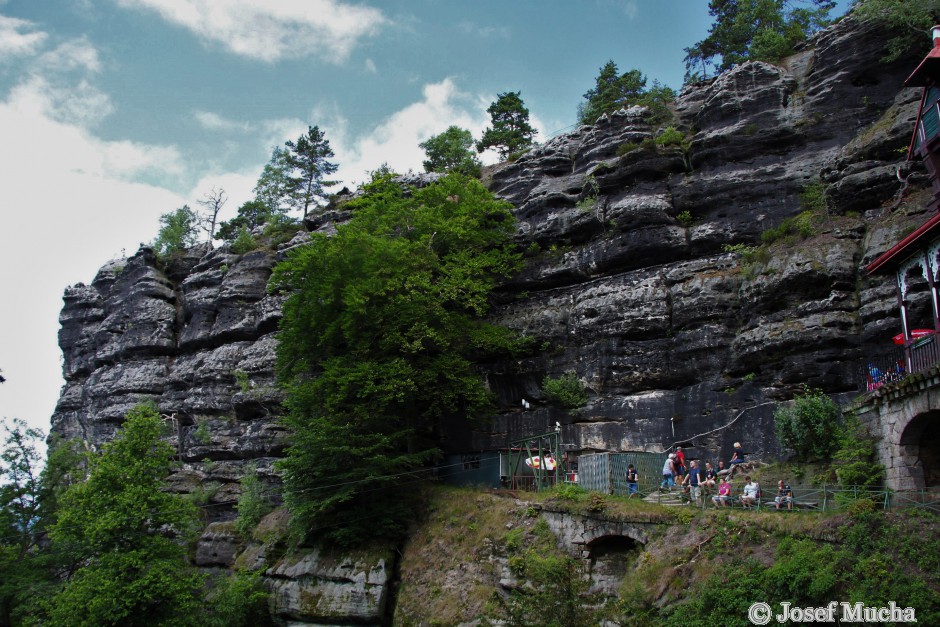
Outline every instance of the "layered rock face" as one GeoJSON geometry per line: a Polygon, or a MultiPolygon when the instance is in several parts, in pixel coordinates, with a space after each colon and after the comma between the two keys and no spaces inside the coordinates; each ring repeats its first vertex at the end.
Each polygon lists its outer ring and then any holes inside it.
{"type": "Polygon", "coordinates": [[[854,363],[864,353],[888,347],[898,325],[891,279],[865,277],[861,267],[896,241],[901,232],[922,219],[916,198],[892,212],[882,209],[902,187],[896,175],[915,120],[919,90],[901,90],[901,83],[916,61],[909,59],[890,66],[880,63],[882,32],[846,21],[827,31],[782,67],[756,62],[742,64],[709,83],[687,86],[679,99],[677,127],[687,132],[685,145],[655,146],[656,129],[645,123],[642,109],[624,110],[558,138],[497,169],[490,188],[516,206],[520,244],[534,252],[525,271],[507,286],[494,318],[544,342],[549,349],[535,358],[494,365],[488,375],[508,406],[539,398],[542,378],[574,370],[592,394],[587,407],[571,416],[548,407],[503,414],[490,434],[482,433],[473,441],[481,449],[505,444],[505,434],[550,430],[560,421],[564,440],[572,449],[657,450],[674,443],[684,443],[694,457],[728,457],[735,439],[764,458],[778,453],[772,427],[774,406],[804,384],[835,393],[855,391],[854,363]],[[755,251],[763,233],[808,209],[811,193],[824,191],[828,209],[820,210],[820,195],[808,235],[791,235],[755,251]]]}
{"type": "MultiPolygon", "coordinates": [[[[833,393],[854,391],[853,365],[860,354],[877,348],[897,327],[891,281],[863,276],[860,268],[920,219],[917,199],[888,212],[883,207],[901,187],[896,175],[916,111],[918,92],[899,88],[916,59],[881,64],[883,33],[847,20],[826,31],[782,67],[748,61],[708,83],[687,86],[678,101],[675,126],[685,134],[685,143],[661,147],[641,108],[623,110],[549,141],[515,161],[495,167],[488,185],[516,208],[519,247],[527,251],[527,268],[502,288],[492,318],[539,340],[542,352],[519,361],[481,365],[503,408],[490,425],[473,431],[456,425],[446,444],[458,452],[506,447],[510,440],[562,426],[568,449],[657,450],[681,441],[697,456],[724,455],[733,440],[744,439],[752,453],[775,454],[770,424],[775,403],[804,383],[833,393]],[[801,196],[813,187],[825,190],[829,208],[812,219],[810,238],[792,237],[760,249],[757,261],[741,257],[742,246],[759,246],[762,233],[805,210],[801,196]],[[542,379],[573,370],[590,391],[588,407],[563,413],[543,402],[542,379]],[[521,412],[522,398],[534,409],[521,412]]],[[[194,480],[232,482],[245,460],[254,460],[265,472],[286,444],[277,420],[280,398],[273,384],[274,348],[280,301],[265,290],[274,263],[292,243],[278,250],[236,255],[226,249],[198,248],[163,267],[149,249],[104,266],[91,284],[67,288],[60,335],[66,383],[52,422],[54,432],[98,444],[109,439],[127,410],[140,400],[153,399],[166,416],[194,480]]],[[[328,233],[345,215],[330,211],[307,226],[328,233]]]]}
{"type": "MultiPolygon", "coordinates": [[[[504,448],[513,440],[561,427],[565,450],[661,450],[681,442],[688,457],[727,458],[734,440],[762,458],[780,454],[771,429],[774,407],[805,384],[833,393],[855,393],[854,364],[864,353],[886,347],[899,328],[891,279],[865,277],[861,268],[924,218],[917,196],[894,199],[901,186],[897,175],[914,121],[919,93],[900,86],[918,59],[881,64],[883,33],[846,20],[821,34],[782,67],[750,61],[709,82],[686,87],[678,100],[675,123],[686,142],[662,147],[641,109],[624,110],[552,139],[516,160],[493,168],[489,188],[513,205],[518,224],[517,241],[529,260],[524,271],[501,288],[491,318],[537,339],[538,353],[521,359],[479,365],[502,408],[486,426],[453,425],[444,445],[459,453],[504,448]],[[545,402],[542,381],[573,370],[590,392],[587,407],[565,412],[545,402]],[[791,235],[759,248],[762,233],[803,212],[811,190],[824,190],[828,210],[817,210],[808,235],[791,235]]],[[[230,518],[244,464],[254,462],[263,481],[277,482],[272,466],[288,442],[277,420],[282,399],[274,386],[274,351],[280,299],[265,292],[271,270],[286,249],[303,241],[303,234],[282,248],[237,255],[227,249],[196,249],[168,264],[160,263],[149,248],[103,267],[90,285],[68,287],[60,321],[66,383],[51,423],[53,432],[97,446],[111,438],[129,408],[145,399],[158,403],[183,464],[171,480],[176,490],[190,492],[210,486],[208,518],[219,523],[230,518]]],[[[312,580],[316,569],[303,561],[273,567],[268,575],[277,581],[279,615],[290,620],[317,620],[316,608],[292,582],[312,580]]],[[[355,620],[381,620],[383,561],[347,579],[375,615],[355,620]]],[[[235,539],[208,533],[196,557],[207,567],[233,564],[235,539]]],[[[308,226],[328,233],[344,214],[330,211],[308,226]]],[[[915,190],[925,178],[915,166],[910,182],[915,190]]]]}

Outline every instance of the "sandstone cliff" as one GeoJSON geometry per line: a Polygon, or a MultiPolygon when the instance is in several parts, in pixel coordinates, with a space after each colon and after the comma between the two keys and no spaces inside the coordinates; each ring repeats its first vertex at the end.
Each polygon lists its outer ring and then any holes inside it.
{"type": "MultiPolygon", "coordinates": [[[[689,456],[729,456],[731,441],[744,440],[748,451],[765,457],[780,454],[772,435],[773,407],[804,383],[834,393],[855,393],[855,360],[887,344],[899,327],[891,281],[863,276],[862,267],[923,217],[916,195],[894,203],[901,186],[896,176],[912,126],[919,93],[900,86],[917,59],[881,64],[883,33],[846,20],[822,33],[783,66],[746,62],[712,81],[685,87],[677,104],[675,125],[688,137],[688,144],[658,148],[652,141],[660,130],[644,122],[641,110],[622,111],[552,139],[514,161],[491,169],[488,186],[516,208],[519,247],[527,251],[527,268],[501,289],[492,318],[538,339],[545,350],[529,359],[480,365],[503,408],[485,428],[454,427],[444,445],[460,453],[505,447],[514,438],[547,431],[560,421],[566,449],[661,450],[674,443],[686,444],[689,456]],[[729,245],[759,246],[761,233],[802,212],[801,195],[813,186],[824,191],[829,210],[818,212],[810,238],[789,237],[762,248],[756,261],[726,250],[729,245]],[[590,391],[588,406],[566,413],[543,402],[542,378],[574,371],[590,391]],[[533,404],[530,411],[521,411],[522,398],[533,404]]],[[[51,423],[55,434],[84,439],[94,446],[110,439],[129,407],[146,398],[156,401],[171,428],[183,463],[172,484],[182,492],[211,484],[209,520],[229,519],[244,463],[254,462],[265,482],[276,482],[272,465],[287,443],[277,420],[281,398],[273,383],[274,348],[280,301],[264,289],[273,266],[298,238],[280,248],[236,255],[227,248],[199,248],[164,266],[146,246],[131,258],[107,263],[90,284],[66,289],[60,335],[66,383],[51,423]]],[[[207,537],[199,557],[204,566],[232,564],[231,543],[207,537]]],[[[301,563],[278,566],[273,578],[310,577],[311,568],[301,563]]],[[[329,212],[311,226],[327,231],[342,212],[329,212]]],[[[285,592],[283,617],[301,617],[285,592]]],[[[916,166],[911,179],[913,189],[925,179],[916,166]]]]}

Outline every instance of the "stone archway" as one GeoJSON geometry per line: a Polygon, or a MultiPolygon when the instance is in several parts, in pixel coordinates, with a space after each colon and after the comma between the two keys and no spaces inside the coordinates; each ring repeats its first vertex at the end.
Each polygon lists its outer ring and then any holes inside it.
{"type": "Polygon", "coordinates": [[[885,468],[887,487],[900,491],[940,488],[940,363],[922,373],[859,398],[860,402],[852,407],[857,416],[876,440],[878,460],[885,468]]]}
{"type": "Polygon", "coordinates": [[[637,560],[644,549],[644,544],[626,535],[608,535],[595,538],[585,546],[582,551],[590,576],[591,586],[587,593],[592,594],[603,594],[609,596],[617,596],[622,580],[636,567],[637,560]]]}
{"type": "Polygon", "coordinates": [[[932,410],[914,416],[908,423],[903,431],[899,440],[899,451],[903,462],[909,470],[913,488],[918,489],[940,487],[940,410],[932,410]]]}

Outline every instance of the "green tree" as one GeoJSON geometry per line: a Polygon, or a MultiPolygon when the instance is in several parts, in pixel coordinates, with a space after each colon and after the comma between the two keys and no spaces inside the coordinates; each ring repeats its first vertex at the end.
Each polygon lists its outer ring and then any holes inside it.
{"type": "Polygon", "coordinates": [[[165,255],[181,251],[195,245],[198,240],[198,233],[199,217],[194,213],[187,204],[175,211],[161,215],[159,219],[161,226],[152,245],[158,254],[165,255]]]}
{"type": "Polygon", "coordinates": [[[24,421],[15,418],[11,424],[4,424],[5,439],[0,459],[0,571],[3,575],[0,579],[0,624],[7,625],[18,623],[23,606],[27,603],[29,592],[41,578],[34,557],[40,535],[40,479],[41,457],[37,446],[42,440],[42,432],[27,427],[24,421]]]}
{"type": "Polygon", "coordinates": [[[928,30],[940,21],[940,0],[856,0],[851,14],[861,20],[878,22],[884,27],[898,33],[888,41],[884,62],[892,62],[911,52],[926,49],[930,44],[928,30]]]}
{"type": "Polygon", "coordinates": [[[292,207],[290,200],[292,188],[291,180],[292,168],[289,161],[289,149],[282,147],[274,147],[269,161],[265,166],[253,190],[255,194],[255,200],[266,206],[270,212],[285,213],[292,207]]]}
{"type": "Polygon", "coordinates": [[[238,514],[235,524],[237,530],[245,539],[250,539],[253,531],[264,515],[268,513],[271,509],[264,497],[264,487],[257,475],[255,464],[248,464],[240,481],[241,490],[236,507],[238,514]]]}
{"type": "Polygon", "coordinates": [[[423,163],[426,172],[458,172],[469,176],[480,177],[481,163],[471,149],[474,145],[474,140],[470,131],[456,126],[451,126],[441,134],[433,136],[418,146],[425,150],[427,158],[423,163]]]}
{"type": "Polygon", "coordinates": [[[335,156],[328,141],[317,126],[308,127],[308,134],[299,136],[297,140],[285,142],[285,146],[288,150],[286,161],[292,172],[288,179],[289,183],[288,193],[294,208],[301,209],[305,218],[308,213],[310,205],[326,198],[324,188],[338,183],[324,178],[337,171],[338,166],[329,160],[335,156]]]}
{"type": "Polygon", "coordinates": [[[685,49],[686,55],[685,60],[688,78],[706,78],[710,73],[710,68],[723,71],[747,60],[757,60],[776,62],[793,51],[794,46],[829,23],[829,13],[836,3],[832,0],[709,0],[709,12],[715,19],[706,38],[685,49]]]}
{"type": "Polygon", "coordinates": [[[437,455],[436,438],[442,422],[484,417],[491,409],[491,398],[471,359],[488,352],[512,350],[519,343],[508,330],[483,322],[493,286],[519,266],[520,258],[512,248],[513,220],[506,203],[496,200],[478,181],[452,173],[434,184],[408,193],[381,171],[364,189],[365,195],[350,201],[355,217],[330,237],[314,234],[310,244],[294,250],[273,272],[271,288],[289,294],[284,306],[277,351],[277,376],[287,392],[287,424],[292,431],[291,445],[279,466],[283,474],[285,500],[302,534],[324,533],[343,545],[400,534],[409,518],[406,485],[437,455]]]}
{"type": "Polygon", "coordinates": [[[236,217],[220,223],[216,236],[226,241],[231,242],[238,238],[242,229],[249,231],[268,223],[276,213],[271,206],[260,200],[254,199],[244,203],[238,208],[236,217]]]}
{"type": "Polygon", "coordinates": [[[6,437],[0,459],[0,573],[0,625],[19,625],[26,617],[38,614],[37,602],[55,590],[57,573],[70,562],[68,556],[53,550],[44,541],[48,528],[54,523],[57,498],[73,480],[80,458],[74,442],[61,442],[54,439],[50,444],[48,459],[43,469],[40,447],[44,442],[42,431],[28,428],[22,420],[13,420],[11,425],[3,424],[6,437]]]}
{"type": "Polygon", "coordinates": [[[487,110],[491,117],[491,127],[484,130],[481,140],[477,144],[477,152],[482,152],[488,148],[496,148],[501,157],[505,159],[510,155],[531,146],[536,132],[534,128],[529,124],[529,112],[521,98],[521,92],[506,92],[498,95],[497,100],[491,104],[487,110]]]}
{"type": "Polygon", "coordinates": [[[81,557],[80,564],[49,603],[49,617],[52,624],[87,625],[199,625],[202,606],[202,577],[186,562],[186,544],[197,528],[196,509],[187,498],[164,491],[164,480],[173,465],[174,449],[160,439],[162,424],[156,409],[149,405],[139,405],[130,411],[116,438],[104,446],[101,455],[90,458],[88,479],[71,487],[62,497],[57,521],[50,533],[55,544],[67,546],[81,557]]]}
{"type": "Polygon", "coordinates": [[[609,60],[600,70],[595,80],[595,86],[584,94],[585,101],[579,105],[578,120],[580,124],[592,124],[603,114],[609,114],[620,109],[640,104],[649,108],[651,118],[655,121],[663,121],[670,116],[669,106],[675,99],[675,91],[654,81],[653,88],[646,89],[647,78],[638,70],[632,69],[620,75],[616,62],[609,60]]]}
{"type": "Polygon", "coordinates": [[[795,451],[797,459],[804,461],[827,459],[840,443],[841,428],[840,423],[841,412],[837,404],[820,390],[805,389],[803,394],[797,396],[791,405],[778,408],[774,414],[775,425],[777,437],[782,445],[795,451]]]}

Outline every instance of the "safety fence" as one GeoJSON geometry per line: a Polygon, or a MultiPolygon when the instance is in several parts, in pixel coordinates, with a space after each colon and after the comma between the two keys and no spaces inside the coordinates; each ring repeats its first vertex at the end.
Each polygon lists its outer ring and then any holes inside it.
{"type": "Polygon", "coordinates": [[[789,500],[783,499],[777,508],[777,488],[768,489],[761,487],[760,496],[751,503],[742,499],[742,488],[736,486],[729,498],[723,500],[717,496],[717,486],[701,489],[701,496],[693,501],[690,489],[673,488],[673,492],[652,491],[647,494],[648,499],[664,503],[673,503],[677,501],[705,509],[726,507],[742,509],[763,510],[790,509],[799,511],[838,512],[859,501],[870,501],[876,508],[891,511],[914,508],[940,513],[940,488],[900,491],[885,489],[872,489],[856,486],[828,487],[792,487],[792,496],[789,500]]]}
{"type": "Polygon", "coordinates": [[[651,493],[662,482],[662,469],[666,458],[665,454],[642,452],[622,452],[620,453],[600,453],[583,455],[578,458],[578,483],[583,489],[609,494],[628,495],[628,488],[626,477],[629,464],[633,464],[638,474],[638,489],[641,494],[651,493]]]}

